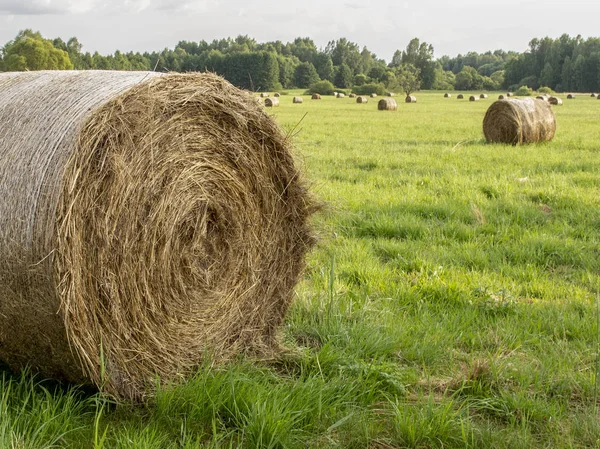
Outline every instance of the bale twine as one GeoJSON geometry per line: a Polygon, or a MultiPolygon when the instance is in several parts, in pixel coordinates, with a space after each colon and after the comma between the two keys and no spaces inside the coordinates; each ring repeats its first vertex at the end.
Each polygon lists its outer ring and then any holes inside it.
{"type": "Polygon", "coordinates": [[[275,98],[266,98],[264,102],[264,105],[267,107],[279,107],[280,101],[279,103],[279,98],[275,98]]]}
{"type": "Polygon", "coordinates": [[[554,137],[556,126],[554,114],[548,102],[530,98],[523,99],[510,99],[494,102],[487,111],[483,121],[483,131],[488,142],[504,143],[516,145],[526,143],[549,141],[554,137]]]}
{"type": "Polygon", "coordinates": [[[375,93],[371,93],[370,96],[372,98],[376,98],[377,96],[377,94],[375,93]]]}
{"type": "Polygon", "coordinates": [[[551,105],[562,105],[563,103],[562,99],[553,96],[549,98],[548,101],[551,105]]]}
{"type": "Polygon", "coordinates": [[[280,97],[280,93],[279,92],[275,92],[274,95],[274,97],[278,97],[276,98],[280,97]]]}
{"type": "Polygon", "coordinates": [[[458,94],[457,97],[457,99],[463,99],[464,98],[463,94],[458,94]]]}
{"type": "Polygon", "coordinates": [[[397,104],[394,98],[382,98],[378,103],[378,110],[390,110],[392,111],[397,110],[397,104]]]}
{"type": "Polygon", "coordinates": [[[405,98],[405,103],[416,103],[417,101],[416,97],[410,95],[405,98]]]}
{"type": "Polygon", "coordinates": [[[480,99],[479,97],[475,96],[470,96],[469,99],[469,101],[473,102],[475,101],[479,101],[480,99]]]}
{"type": "Polygon", "coordinates": [[[345,94],[343,93],[337,93],[336,97],[339,98],[344,98],[345,96],[345,94]]]}
{"type": "Polygon", "coordinates": [[[567,97],[567,99],[575,99],[575,94],[568,94],[567,97]]]}
{"type": "Polygon", "coordinates": [[[294,96],[293,99],[293,103],[297,104],[302,103],[303,103],[303,101],[302,97],[300,97],[294,96]]]}
{"type": "Polygon", "coordinates": [[[480,94],[480,99],[487,99],[488,97],[488,95],[486,94],[482,94],[484,93],[480,94]]]}
{"type": "Polygon", "coordinates": [[[312,94],[311,99],[314,100],[319,100],[321,99],[321,95],[316,93],[314,94],[312,94]]]}
{"type": "Polygon", "coordinates": [[[498,96],[498,100],[502,100],[506,97],[505,96],[501,94],[498,96]]]}
{"type": "Polygon", "coordinates": [[[445,93],[444,96],[444,98],[451,98],[451,94],[449,93],[445,93]]]}
{"type": "Polygon", "coordinates": [[[356,98],[356,102],[359,103],[368,103],[368,97],[364,96],[359,96],[356,98]]]}
{"type": "Polygon", "coordinates": [[[193,371],[208,353],[214,361],[225,361],[243,352],[260,356],[273,355],[278,347],[277,335],[313,240],[308,221],[315,208],[292,157],[289,138],[254,100],[217,75],[92,71],[0,73],[0,218],[0,359],[16,370],[30,364],[47,377],[94,385],[117,397],[139,400],[152,393],[157,375],[165,382],[179,379],[193,371]]]}
{"type": "Polygon", "coordinates": [[[269,93],[266,93],[264,92],[260,94],[261,99],[262,98],[266,98],[269,97],[269,93]]]}

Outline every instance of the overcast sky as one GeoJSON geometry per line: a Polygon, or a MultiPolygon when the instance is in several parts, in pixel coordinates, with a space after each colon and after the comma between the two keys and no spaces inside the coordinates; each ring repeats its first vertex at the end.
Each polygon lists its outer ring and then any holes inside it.
{"type": "Polygon", "coordinates": [[[194,41],[248,35],[260,42],[279,40],[286,42],[300,36],[312,38],[318,47],[324,47],[328,41],[344,37],[366,47],[388,62],[396,49],[404,49],[411,38],[416,37],[433,45],[436,57],[474,51],[480,52],[498,49],[524,51],[531,38],[549,36],[555,38],[564,33],[574,36],[581,34],[584,38],[599,36],[600,0],[543,0],[382,0],[378,1],[356,0],[258,0],[251,1],[228,0],[0,0],[0,46],[12,39],[21,29],[30,28],[49,38],[60,37],[66,40],[75,35],[87,51],[108,54],[118,49],[122,51],[148,51],[172,48],[181,40],[194,41]]]}

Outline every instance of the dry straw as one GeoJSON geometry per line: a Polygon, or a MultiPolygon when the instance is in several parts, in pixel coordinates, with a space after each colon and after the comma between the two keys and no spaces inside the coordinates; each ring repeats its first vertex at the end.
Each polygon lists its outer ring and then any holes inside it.
{"type": "Polygon", "coordinates": [[[368,97],[364,96],[359,96],[356,98],[356,102],[359,103],[368,103],[368,97]]]}
{"type": "Polygon", "coordinates": [[[551,105],[562,105],[563,103],[562,99],[553,96],[549,98],[548,101],[551,105]]]}
{"type": "Polygon", "coordinates": [[[279,98],[266,98],[264,102],[264,105],[267,107],[279,107],[280,101],[279,103],[279,98]]]}
{"type": "Polygon", "coordinates": [[[405,98],[405,103],[416,103],[417,101],[416,97],[414,96],[410,96],[410,95],[405,98]]]}
{"type": "Polygon", "coordinates": [[[47,377],[95,385],[117,397],[140,400],[151,394],[157,378],[167,381],[182,379],[209,354],[214,361],[225,361],[243,352],[261,358],[275,355],[278,347],[278,331],[292,298],[293,290],[313,242],[308,220],[315,208],[293,159],[289,139],[255,100],[214,74],[163,75],[143,72],[57,71],[0,74],[0,218],[0,359],[16,370],[30,364],[47,377]]]}
{"type": "Polygon", "coordinates": [[[293,103],[297,104],[302,103],[303,103],[303,101],[302,97],[294,96],[293,99],[293,103]]]}
{"type": "Polygon", "coordinates": [[[378,103],[378,110],[390,110],[392,111],[397,110],[397,104],[394,98],[382,98],[378,103]]]}
{"type": "Polygon", "coordinates": [[[549,141],[554,137],[556,126],[554,114],[548,102],[530,98],[523,99],[511,99],[495,101],[487,111],[483,121],[483,131],[488,142],[514,144],[512,145],[549,141]]]}
{"type": "Polygon", "coordinates": [[[321,99],[321,95],[317,93],[313,94],[312,93],[311,99],[314,100],[319,100],[321,99]]]}

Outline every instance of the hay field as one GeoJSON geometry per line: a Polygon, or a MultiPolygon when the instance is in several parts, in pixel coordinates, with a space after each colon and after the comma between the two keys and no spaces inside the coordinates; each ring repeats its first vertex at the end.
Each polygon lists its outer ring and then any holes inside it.
{"type": "Polygon", "coordinates": [[[443,98],[443,92],[416,92],[417,104],[398,103],[398,111],[378,111],[376,101],[358,105],[354,99],[323,96],[322,100],[293,104],[290,91],[271,112],[291,136],[315,192],[328,206],[314,221],[322,239],[308,261],[308,268],[285,323],[284,340],[290,352],[268,364],[241,360],[226,369],[213,368],[208,360],[193,380],[176,388],[162,386],[153,404],[145,409],[113,403],[105,397],[22,376],[0,375],[0,447],[150,448],[240,447],[253,448],[481,448],[586,448],[600,445],[597,371],[600,246],[598,107],[600,102],[585,95],[556,108],[557,130],[553,142],[519,147],[485,144],[481,125],[486,110],[498,93],[474,103],[466,99],[443,98]]]}

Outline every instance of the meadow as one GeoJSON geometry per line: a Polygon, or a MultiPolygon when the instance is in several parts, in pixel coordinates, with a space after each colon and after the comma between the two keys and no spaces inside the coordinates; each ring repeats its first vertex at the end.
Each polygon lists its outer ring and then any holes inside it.
{"type": "Polygon", "coordinates": [[[498,93],[478,102],[443,98],[443,92],[416,92],[418,103],[406,104],[397,96],[398,111],[377,111],[376,98],[359,105],[351,98],[312,100],[305,94],[303,104],[292,104],[293,91],[280,96],[281,107],[269,110],[294,140],[299,163],[324,207],[314,220],[319,239],[284,325],[282,340],[286,349],[277,360],[259,362],[243,358],[223,368],[207,362],[192,380],[178,386],[163,385],[148,407],[117,404],[101,394],[0,370],[0,448],[195,448],[199,447],[292,448],[600,448],[598,360],[600,305],[600,143],[598,127],[600,100],[582,95],[555,108],[557,132],[553,142],[519,147],[485,144],[482,132],[483,115],[498,93]]]}

